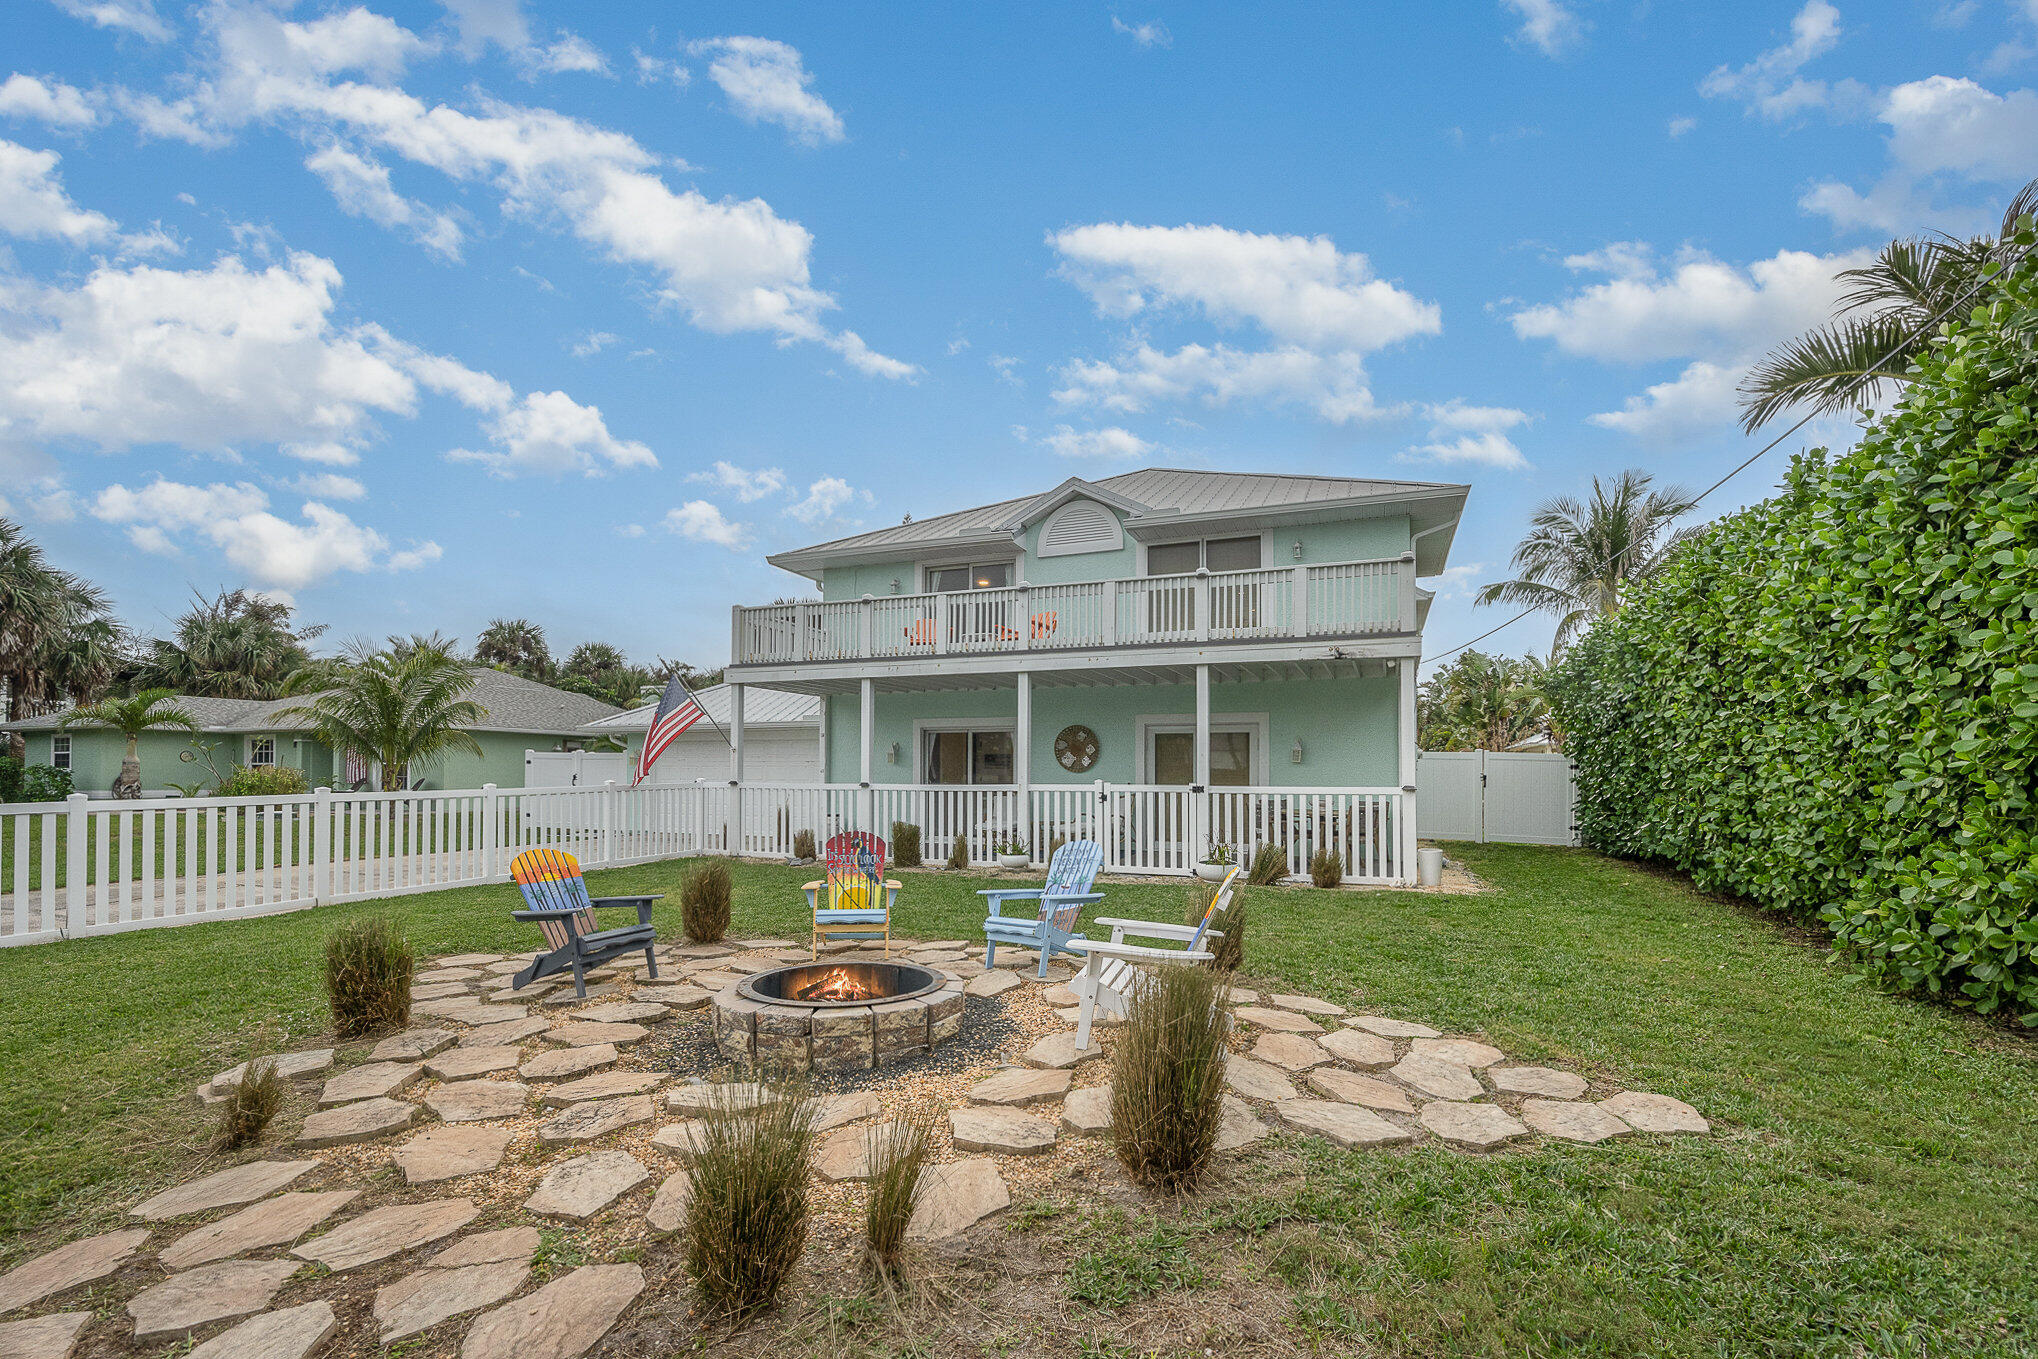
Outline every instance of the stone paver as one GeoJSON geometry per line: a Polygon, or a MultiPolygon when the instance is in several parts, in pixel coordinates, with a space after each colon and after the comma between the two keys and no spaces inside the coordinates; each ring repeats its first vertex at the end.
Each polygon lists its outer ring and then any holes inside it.
{"type": "Polygon", "coordinates": [[[670,1152],[683,1161],[691,1161],[705,1146],[707,1121],[703,1119],[692,1119],[660,1128],[650,1139],[653,1145],[670,1152]]]}
{"type": "Polygon", "coordinates": [[[1237,1018],[1269,1030],[1292,1033],[1320,1034],[1324,1032],[1322,1026],[1310,1019],[1291,1011],[1261,1006],[1241,1006],[1232,1011],[1237,1018]]]}
{"type": "Polygon", "coordinates": [[[862,1091],[827,1095],[817,1100],[814,1121],[814,1131],[825,1132],[848,1123],[875,1116],[882,1111],[882,1103],[876,1093],[862,1091]]]}
{"type": "Polygon", "coordinates": [[[1040,994],[1040,998],[1044,1003],[1054,1007],[1063,1007],[1079,1005],[1081,997],[1066,984],[1057,984],[1043,989],[1040,994]]]}
{"type": "MultiPolygon", "coordinates": [[[[334,1048],[320,1048],[276,1055],[272,1058],[257,1058],[258,1061],[273,1061],[279,1075],[285,1079],[299,1079],[326,1071],[333,1065],[334,1048]]],[[[242,1078],[248,1065],[244,1062],[215,1075],[208,1084],[211,1092],[218,1095],[227,1094],[242,1078]]]]}
{"type": "Polygon", "coordinates": [[[1390,1040],[1368,1032],[1352,1029],[1339,1029],[1318,1040],[1323,1049],[1339,1060],[1361,1067],[1378,1068],[1391,1066],[1396,1060],[1394,1043],[1390,1040]]]}
{"type": "Polygon", "coordinates": [[[1268,997],[1268,1003],[1276,1007],[1322,1016],[1343,1016],[1347,1007],[1309,996],[1276,993],[1268,997]]]}
{"type": "Polygon", "coordinates": [[[468,994],[472,988],[464,979],[412,986],[412,997],[414,1001],[444,999],[468,994]]]}
{"type": "Polygon", "coordinates": [[[417,972],[413,979],[415,983],[436,983],[460,980],[474,980],[487,975],[478,967],[443,964],[435,967],[417,972]]]}
{"type": "Polygon", "coordinates": [[[930,1167],[922,1194],[908,1227],[908,1237],[917,1240],[932,1240],[955,1236],[989,1215],[1008,1207],[1012,1197],[994,1162],[987,1157],[971,1157],[930,1167]]]}
{"type": "Polygon", "coordinates": [[[1454,1100],[1476,1099],[1486,1092],[1472,1072],[1463,1067],[1411,1053],[1390,1069],[1392,1075],[1406,1085],[1434,1098],[1454,1100]]]}
{"type": "Polygon", "coordinates": [[[522,1058],[522,1050],[513,1046],[459,1047],[426,1060],[423,1064],[426,1073],[439,1080],[449,1081],[469,1078],[517,1068],[522,1058]]]}
{"type": "Polygon", "coordinates": [[[644,1275],[636,1265],[595,1265],[578,1268],[526,1296],[505,1303],[482,1315],[470,1328],[459,1352],[461,1359],[576,1359],[598,1343],[645,1287],[644,1275]]]}
{"type": "Polygon", "coordinates": [[[1260,1036],[1252,1050],[1252,1057],[1292,1072],[1300,1072],[1330,1060],[1330,1054],[1315,1041],[1300,1034],[1268,1033],[1260,1036]]]}
{"type": "Polygon", "coordinates": [[[1709,1133],[1711,1125],[1694,1107],[1672,1097],[1649,1092],[1625,1091],[1598,1102],[1600,1106],[1637,1130],[1652,1133],[1709,1133]]]}
{"type": "Polygon", "coordinates": [[[1058,1140],[1055,1126],[1038,1118],[1003,1108],[967,1107],[949,1112],[953,1144],[958,1150],[989,1152],[1011,1155],[1029,1155],[1047,1151],[1058,1140]]]}
{"type": "Polygon", "coordinates": [[[613,1099],[587,1101],[571,1106],[542,1124],[538,1130],[539,1142],[548,1145],[569,1145],[588,1142],[622,1128],[649,1121],[655,1117],[654,1103],[649,1096],[627,1096],[613,1099]]]}
{"type": "Polygon", "coordinates": [[[1382,1111],[1411,1114],[1416,1110],[1404,1089],[1385,1080],[1332,1068],[1325,1068],[1310,1072],[1306,1079],[1310,1086],[1329,1098],[1382,1111]]]}
{"type": "Polygon", "coordinates": [[[1272,1130],[1242,1101],[1228,1094],[1223,1099],[1219,1130],[1214,1146],[1215,1151],[1229,1151],[1243,1147],[1270,1135],[1272,1130]]]}
{"type": "Polygon", "coordinates": [[[633,993],[633,998],[657,1004],[681,1011],[689,1011],[705,1007],[713,996],[705,988],[688,984],[672,986],[639,987],[633,993]]]}
{"type": "Polygon", "coordinates": [[[494,1305],[513,1295],[532,1274],[528,1262],[505,1261],[452,1268],[426,1268],[384,1287],[375,1294],[372,1311],[380,1330],[379,1339],[383,1345],[423,1331],[447,1319],[494,1305]]]}
{"type": "Polygon", "coordinates": [[[514,1116],[524,1109],[530,1092],[529,1087],[519,1082],[487,1079],[480,1079],[441,1085],[426,1095],[424,1103],[431,1112],[447,1123],[473,1122],[514,1116]]]}
{"type": "Polygon", "coordinates": [[[127,1304],[126,1311],[134,1323],[134,1338],[138,1341],[166,1334],[178,1334],[223,1320],[265,1310],[285,1282],[299,1267],[295,1260],[236,1260],[205,1265],[173,1276],[138,1293],[127,1304]]]}
{"type": "Polygon", "coordinates": [[[384,1039],[370,1052],[370,1060],[376,1062],[418,1062],[455,1045],[459,1040],[459,1035],[451,1030],[432,1028],[421,1028],[406,1031],[384,1039]]]}
{"type": "Polygon", "coordinates": [[[466,998],[450,998],[418,1002],[412,1006],[414,1013],[451,1020],[476,1027],[525,1018],[528,1012],[524,1005],[493,1004],[466,998]]]}
{"type": "Polygon", "coordinates": [[[1439,1099],[1424,1103],[1418,1117],[1424,1127],[1441,1139],[1461,1145],[1484,1149],[1526,1135],[1529,1129],[1499,1106],[1439,1099]]]}
{"type": "MultiPolygon", "coordinates": [[[[1092,1020],[1094,1029],[1120,1026],[1126,1021],[1124,1015],[1101,1011],[1094,1012],[1092,1020]]],[[[1055,1011],[1059,1019],[1072,1027],[1079,1026],[1081,1017],[1080,1005],[1055,1011]]]]}
{"type": "Polygon", "coordinates": [[[968,1098],[975,1103],[1012,1106],[1032,1104],[1059,1098],[1068,1091],[1072,1082],[1072,1073],[1066,1070],[1020,1068],[1000,1072],[978,1083],[970,1089],[968,1098]]]}
{"type": "Polygon", "coordinates": [[[647,1224],[655,1231],[662,1233],[676,1232],[683,1224],[686,1208],[691,1197],[692,1181],[691,1170],[681,1169],[668,1176],[655,1195],[645,1214],[647,1224]]]}
{"type": "Polygon", "coordinates": [[[497,953],[467,953],[455,955],[451,955],[432,960],[437,967],[487,967],[491,965],[513,966],[518,969],[527,964],[519,959],[509,959],[504,955],[497,953]]]}
{"type": "Polygon", "coordinates": [[[373,1062],[364,1064],[339,1073],[326,1081],[319,1097],[320,1106],[332,1106],[361,1100],[392,1096],[423,1077],[424,1066],[414,1063],[373,1062]]]}
{"type": "Polygon", "coordinates": [[[541,1094],[541,1103],[549,1107],[561,1107],[593,1099],[603,1099],[643,1093],[665,1083],[670,1077],[664,1072],[633,1070],[616,1070],[599,1073],[546,1088],[541,1094]]]}
{"type": "Polygon", "coordinates": [[[166,1269],[180,1270],[236,1256],[258,1248],[289,1244],[359,1196],[359,1190],[284,1193],[245,1208],[227,1218],[192,1231],[161,1252],[158,1260],[166,1269]]]}
{"type": "Polygon", "coordinates": [[[541,1235],[537,1228],[528,1225],[480,1232],[458,1239],[426,1259],[425,1266],[437,1268],[451,1268],[504,1261],[529,1261],[541,1243],[541,1235]]]}
{"type": "Polygon", "coordinates": [[[628,1022],[643,1023],[663,1021],[669,1013],[666,1007],[660,1004],[632,1001],[611,1003],[591,1007],[576,1012],[574,1019],[585,1022],[628,1022]]]}
{"type": "Polygon", "coordinates": [[[21,1308],[115,1272],[150,1235],[147,1228],[133,1228],[85,1238],[31,1259],[0,1276],[0,1315],[21,1308]]]}
{"type": "Polygon", "coordinates": [[[966,994],[982,998],[994,997],[1021,984],[1019,978],[1009,971],[999,968],[994,968],[966,981],[964,988],[966,994]]]}
{"type": "Polygon", "coordinates": [[[1598,1104],[1531,1097],[1523,1101],[1521,1119],[1532,1130],[1543,1135],[1578,1142],[1595,1143],[1631,1132],[1630,1126],[1598,1104]]]}
{"type": "Polygon", "coordinates": [[[750,1108],[773,1097],[773,1092],[763,1084],[744,1082],[682,1084],[666,1092],[666,1105],[677,1113],[708,1114],[723,1110],[734,1111],[750,1108]]]}
{"type": "Polygon", "coordinates": [[[321,1164],[316,1158],[291,1161],[254,1161],[231,1167],[153,1196],[130,1210],[130,1215],[154,1222],[246,1203],[275,1192],[321,1164]]]}
{"type": "Polygon", "coordinates": [[[882,1125],[842,1128],[822,1139],[816,1151],[813,1163],[815,1172],[831,1182],[869,1179],[872,1173],[870,1151],[872,1138],[884,1138],[896,1125],[882,1125]]]}
{"type": "Polygon", "coordinates": [[[582,1075],[614,1064],[619,1057],[616,1048],[608,1043],[548,1050],[535,1055],[518,1069],[521,1076],[534,1080],[556,1080],[582,1075]]]}
{"type": "Polygon", "coordinates": [[[535,1017],[525,1017],[473,1028],[459,1038],[459,1047],[491,1047],[510,1046],[549,1029],[551,1025],[549,1021],[535,1017]]]}
{"type": "Polygon", "coordinates": [[[1431,1039],[1417,1038],[1410,1045],[1411,1054],[1474,1070],[1482,1069],[1505,1059],[1505,1054],[1493,1046],[1466,1039],[1431,1039]]]}
{"type": "Polygon", "coordinates": [[[1413,1140],[1413,1134],[1364,1108],[1340,1102],[1305,1099],[1283,1100],[1274,1107],[1282,1122],[1302,1131],[1319,1135],[1346,1147],[1365,1147],[1397,1144],[1413,1140]]]}
{"type": "Polygon", "coordinates": [[[1383,1037],[1394,1039],[1437,1038],[1442,1037],[1439,1031],[1424,1025],[1373,1015],[1362,1015],[1345,1019],[1346,1024],[1383,1037]]]}
{"type": "Polygon", "coordinates": [[[432,1183],[495,1169],[500,1163],[514,1135],[512,1130],[467,1124],[432,1128],[393,1151],[392,1160],[410,1185],[432,1183]]]}
{"type": "Polygon", "coordinates": [[[306,1148],[344,1145],[377,1139],[408,1127],[420,1112],[416,1105],[385,1098],[372,1098],[319,1111],[307,1117],[296,1143],[306,1148]]]}
{"type": "Polygon", "coordinates": [[[1225,1081],[1232,1090],[1249,1097],[1272,1101],[1295,1099],[1298,1093],[1290,1080],[1274,1068],[1258,1061],[1232,1054],[1226,1060],[1225,1081]]]}
{"type": "Polygon", "coordinates": [[[1109,1132],[1111,1125],[1111,1086],[1106,1084],[1070,1091],[1064,1101],[1061,1119],[1061,1128],[1079,1135],[1094,1135],[1109,1132]]]}
{"type": "Polygon", "coordinates": [[[348,1221],[320,1237],[293,1249],[293,1256],[323,1264],[336,1273],[372,1263],[450,1235],[470,1222],[481,1211],[475,1203],[464,1197],[395,1204],[373,1210],[348,1221]]]}
{"type": "Polygon", "coordinates": [[[649,1036],[649,1030],[641,1025],[629,1023],[604,1023],[570,1020],[552,1026],[543,1036],[546,1040],[574,1047],[605,1045],[628,1046],[642,1041],[649,1036]]]}
{"type": "Polygon", "coordinates": [[[1061,1032],[1043,1037],[1026,1049],[1021,1058],[1029,1066],[1055,1070],[1069,1069],[1102,1056],[1102,1048],[1094,1043],[1080,1050],[1075,1047],[1075,1032],[1061,1032]]]}
{"type": "Polygon", "coordinates": [[[1576,1074],[1539,1066],[1493,1067],[1486,1072],[1487,1078],[1500,1091],[1564,1100],[1575,1099],[1587,1092],[1587,1082],[1576,1074]]]}
{"type": "Polygon", "coordinates": [[[15,1321],[0,1323],[0,1359],[71,1359],[79,1336],[94,1317],[89,1311],[51,1314],[15,1321]]]}
{"type": "Polygon", "coordinates": [[[229,1329],[191,1351],[187,1359],[305,1359],[316,1352],[339,1330],[339,1322],[330,1303],[316,1301],[258,1316],[229,1329]]]}

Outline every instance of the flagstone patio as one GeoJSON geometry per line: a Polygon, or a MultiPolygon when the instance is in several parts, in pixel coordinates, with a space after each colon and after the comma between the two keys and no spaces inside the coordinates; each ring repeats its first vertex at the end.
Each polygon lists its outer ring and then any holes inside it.
{"type": "MultiPolygon", "coordinates": [[[[508,991],[521,958],[469,953],[419,963],[434,997],[416,1004],[413,1029],[353,1048],[286,1055],[282,1066],[320,1106],[295,1127],[280,1119],[259,1158],[193,1178],[133,1207],[135,1226],[70,1243],[0,1274],[0,1355],[50,1359],[198,1340],[198,1355],[305,1359],[337,1335],[356,1346],[426,1335],[467,1359],[567,1359],[591,1351],[645,1293],[647,1251],[681,1224],[698,1119],[719,1104],[774,1097],[765,1086],[707,1087],[723,1077],[707,1009],[715,992],[808,952],[784,939],[748,939],[725,945],[662,947],[655,981],[640,960],[603,969],[583,1003],[555,982],[508,991]],[[579,1232],[578,1264],[540,1258],[541,1226],[579,1232]]],[[[893,952],[944,973],[966,998],[961,1033],[922,1058],[814,1081],[820,1139],[810,1200],[818,1219],[840,1231],[859,1230],[870,1123],[920,1107],[937,1114],[935,1170],[911,1232],[923,1242],[953,1237],[1092,1168],[1109,1168],[1109,1026],[1099,1025],[1095,1047],[1075,1051],[1069,970],[1059,958],[1036,980],[1036,957],[1004,949],[990,971],[959,941],[902,941],[893,952]]],[[[1403,1019],[1356,1013],[1316,997],[1235,991],[1221,1155],[1247,1158],[1278,1126],[1358,1149],[1431,1143],[1468,1154],[1531,1153],[1540,1143],[1710,1132],[1698,1110],[1661,1094],[1600,1088],[1580,1073],[1511,1063],[1500,1049],[1403,1019]]],[[[242,1074],[236,1066],[198,1088],[198,1099],[218,1101],[242,1074]]],[[[845,960],[877,956],[839,944],[845,960]]]]}

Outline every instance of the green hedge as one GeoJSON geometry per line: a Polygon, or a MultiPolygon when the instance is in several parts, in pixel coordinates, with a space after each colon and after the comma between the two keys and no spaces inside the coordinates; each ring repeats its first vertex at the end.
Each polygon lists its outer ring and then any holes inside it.
{"type": "Polygon", "coordinates": [[[1690,544],[1620,615],[1596,625],[1559,668],[1551,684],[1578,773],[1581,835],[1598,848],[1676,865],[1699,883],[1826,923],[1842,952],[1878,982],[1926,989],[1979,1009],[2038,1018],[2038,423],[2038,272],[2028,264],[1983,295],[1987,302],[1921,361],[1902,402],[1842,458],[1810,453],[1794,461],[1780,495],[1723,519],[1690,544]]]}

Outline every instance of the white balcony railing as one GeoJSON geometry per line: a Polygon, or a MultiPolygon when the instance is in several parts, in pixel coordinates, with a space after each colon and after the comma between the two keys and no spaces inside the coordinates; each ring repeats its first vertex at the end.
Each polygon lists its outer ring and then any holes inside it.
{"type": "Polygon", "coordinates": [[[1105,579],[1100,581],[733,608],[732,664],[757,665],[1105,648],[1214,641],[1298,640],[1413,631],[1415,623],[1414,559],[1408,557],[1229,572],[1105,579]]]}

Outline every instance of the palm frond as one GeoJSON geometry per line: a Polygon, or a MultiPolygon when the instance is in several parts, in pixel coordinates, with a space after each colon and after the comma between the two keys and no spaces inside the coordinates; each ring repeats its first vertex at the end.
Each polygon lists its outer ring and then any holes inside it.
{"type": "Polygon", "coordinates": [[[1743,430],[1751,433],[1791,406],[1810,405],[1817,414],[1834,414],[1853,408],[1879,394],[1886,384],[1898,383],[1931,337],[1897,315],[1885,313],[1847,319],[1814,329],[1779,346],[1750,370],[1740,385],[1743,430]]]}

